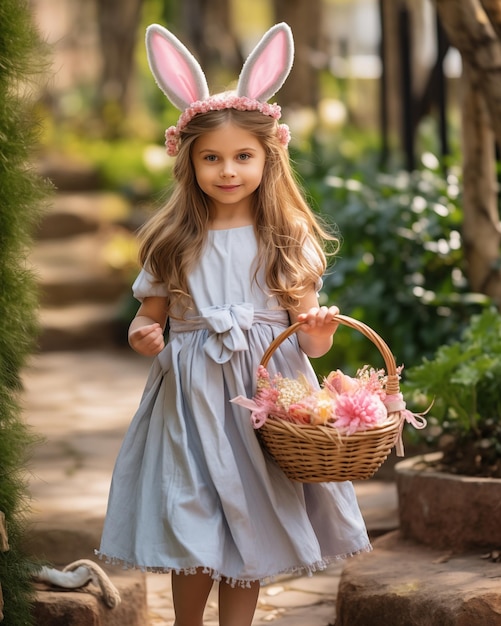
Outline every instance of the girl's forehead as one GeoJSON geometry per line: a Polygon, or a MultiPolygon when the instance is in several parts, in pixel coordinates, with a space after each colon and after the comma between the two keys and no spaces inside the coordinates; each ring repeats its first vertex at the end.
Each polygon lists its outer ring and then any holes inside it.
{"type": "Polygon", "coordinates": [[[224,145],[228,149],[232,147],[241,147],[245,145],[249,147],[260,146],[260,142],[256,135],[232,122],[228,121],[218,127],[204,133],[196,140],[197,147],[206,146],[224,145]]]}

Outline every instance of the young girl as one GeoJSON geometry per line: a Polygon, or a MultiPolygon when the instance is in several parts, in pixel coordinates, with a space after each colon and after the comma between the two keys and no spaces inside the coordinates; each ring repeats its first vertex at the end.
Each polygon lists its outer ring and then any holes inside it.
{"type": "Polygon", "coordinates": [[[287,155],[288,129],[277,124],[280,108],[265,102],[284,82],[292,63],[292,37],[288,26],[280,23],[265,35],[243,67],[236,94],[209,96],[204,75],[192,56],[172,34],[156,24],[147,30],[147,49],[153,74],[171,101],[184,111],[176,127],[167,130],[168,154],[177,154],[174,173],[177,185],[168,203],[142,230],[140,254],[143,268],[132,288],[141,305],[129,329],[129,343],[138,353],[155,358],[140,406],[125,438],[115,468],[100,553],[112,560],[151,571],[171,572],[176,626],[202,626],[205,605],[214,580],[223,581],[219,588],[219,626],[250,626],[254,614],[260,583],[282,573],[309,573],[325,568],[330,561],[371,549],[351,483],[303,484],[290,481],[260,447],[247,409],[230,402],[237,396],[253,397],[258,364],[267,347],[291,322],[304,321],[300,331],[280,345],[269,368],[291,378],[302,372],[314,384],[319,384],[306,356],[318,357],[330,349],[338,308],[318,306],[317,292],[327,263],[321,241],[332,239],[318,224],[295,184],[287,155]],[[165,346],[164,330],[167,325],[169,340],[165,346]]]}

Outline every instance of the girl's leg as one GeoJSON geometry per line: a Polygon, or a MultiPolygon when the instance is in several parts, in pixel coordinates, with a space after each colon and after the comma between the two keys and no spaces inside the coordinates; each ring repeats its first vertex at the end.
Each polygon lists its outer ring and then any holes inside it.
{"type": "Polygon", "coordinates": [[[257,603],[260,586],[258,581],[251,583],[250,588],[232,587],[223,580],[219,585],[219,626],[251,626],[257,603]]]}
{"type": "Polygon", "coordinates": [[[203,574],[201,570],[197,570],[197,574],[193,574],[186,575],[182,573],[178,574],[172,571],[172,584],[173,602],[176,619],[175,626],[203,626],[203,615],[208,597],[213,584],[213,579],[207,574],[203,574]]]}

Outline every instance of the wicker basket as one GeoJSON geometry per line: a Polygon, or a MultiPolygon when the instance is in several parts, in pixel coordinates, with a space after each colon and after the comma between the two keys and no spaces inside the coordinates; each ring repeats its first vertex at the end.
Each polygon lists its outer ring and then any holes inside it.
{"type": "MultiPolygon", "coordinates": [[[[314,483],[366,479],[372,477],[388,456],[395,444],[401,428],[402,415],[398,412],[390,414],[381,426],[349,435],[342,435],[332,427],[317,425],[307,425],[291,423],[270,414],[262,427],[256,431],[262,444],[289,478],[299,482],[314,483]]],[[[335,321],[359,331],[371,340],[379,350],[385,362],[387,375],[386,390],[388,394],[399,394],[399,378],[397,373],[395,360],[388,346],[376,332],[366,325],[347,316],[337,315],[335,321]]],[[[266,368],[271,357],[280,344],[300,328],[302,323],[298,322],[290,326],[272,342],[262,358],[261,365],[266,368]]]]}

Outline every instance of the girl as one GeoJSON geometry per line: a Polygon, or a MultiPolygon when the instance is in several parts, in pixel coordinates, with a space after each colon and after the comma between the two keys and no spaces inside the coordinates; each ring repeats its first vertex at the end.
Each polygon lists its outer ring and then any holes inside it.
{"type": "Polygon", "coordinates": [[[332,239],[316,221],[295,183],[287,156],[288,128],[278,125],[279,107],[265,102],[284,82],[292,63],[292,37],[288,26],[280,23],[266,34],[244,65],[236,93],[209,96],[204,75],[192,56],[172,34],[156,24],[147,30],[147,47],[151,69],[168,98],[184,111],[176,127],[167,130],[168,153],[178,156],[173,170],[177,185],[168,203],[142,230],[140,254],[143,268],[132,288],[141,305],[129,329],[129,343],[138,353],[155,358],[140,406],[125,438],[115,467],[100,553],[115,561],[153,571],[171,572],[176,626],[202,626],[205,605],[214,580],[224,581],[219,587],[219,626],[250,626],[254,614],[260,582],[282,573],[308,573],[325,568],[329,561],[371,549],[351,483],[306,485],[291,482],[260,448],[247,410],[229,401],[237,396],[253,397],[257,366],[268,345],[290,322],[303,321],[302,330],[279,346],[270,367],[292,378],[302,371],[314,385],[318,383],[307,357],[319,357],[331,347],[338,308],[319,307],[316,293],[327,262],[321,243],[332,239]],[[163,343],[166,324],[169,340],[163,343]]]}

